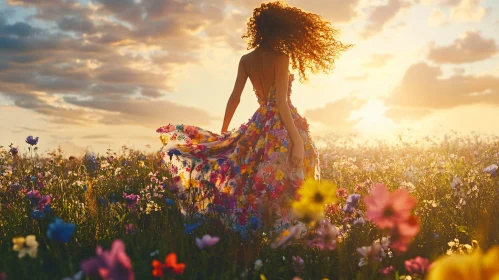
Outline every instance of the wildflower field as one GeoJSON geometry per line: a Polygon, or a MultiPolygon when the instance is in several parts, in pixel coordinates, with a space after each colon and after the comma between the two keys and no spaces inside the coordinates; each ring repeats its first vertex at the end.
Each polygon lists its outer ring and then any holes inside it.
{"type": "Polygon", "coordinates": [[[306,181],[292,204],[298,222],[279,232],[271,232],[265,222],[255,217],[247,219],[246,227],[234,231],[224,222],[225,209],[209,209],[201,214],[196,207],[188,207],[196,193],[196,188],[187,186],[184,191],[172,186],[173,177],[159,152],[147,153],[123,147],[121,151],[108,151],[105,155],[88,153],[83,157],[74,157],[61,151],[41,152],[44,140],[29,136],[24,143],[16,143],[0,148],[0,279],[304,279],[499,279],[499,184],[496,176],[499,160],[499,138],[470,135],[466,136],[450,136],[438,141],[428,138],[394,144],[358,145],[332,139],[321,150],[321,182],[306,181]]]}

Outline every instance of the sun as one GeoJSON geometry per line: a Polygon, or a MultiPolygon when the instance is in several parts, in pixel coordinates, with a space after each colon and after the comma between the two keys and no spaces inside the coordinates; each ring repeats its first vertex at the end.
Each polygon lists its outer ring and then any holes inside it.
{"type": "Polygon", "coordinates": [[[392,120],[385,115],[388,108],[384,105],[383,101],[379,100],[370,100],[358,110],[352,113],[350,119],[358,121],[355,127],[361,134],[368,135],[385,135],[393,132],[396,126],[392,120]]]}

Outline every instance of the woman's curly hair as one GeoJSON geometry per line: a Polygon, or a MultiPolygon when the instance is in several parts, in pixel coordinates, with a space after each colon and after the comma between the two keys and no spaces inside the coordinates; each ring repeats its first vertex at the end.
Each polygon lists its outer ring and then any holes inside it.
{"type": "Polygon", "coordinates": [[[253,15],[249,20],[247,24],[247,31],[241,38],[248,38],[248,50],[260,47],[289,55],[292,69],[298,69],[301,81],[306,80],[305,69],[310,69],[312,73],[316,73],[320,71],[327,73],[333,69],[335,60],[341,52],[346,50],[353,45],[345,45],[335,38],[340,31],[331,27],[331,23],[325,20],[317,14],[305,12],[298,8],[289,6],[283,2],[275,1],[277,2],[262,3],[260,7],[254,9],[253,15]]]}

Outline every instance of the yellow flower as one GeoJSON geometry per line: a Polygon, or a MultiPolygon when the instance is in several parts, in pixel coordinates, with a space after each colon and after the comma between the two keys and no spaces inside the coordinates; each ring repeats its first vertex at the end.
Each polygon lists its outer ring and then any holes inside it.
{"type": "Polygon", "coordinates": [[[169,139],[170,138],[166,135],[163,135],[163,134],[159,137],[163,145],[166,145],[168,143],[169,139]]]}
{"type": "Polygon", "coordinates": [[[314,221],[312,220],[318,221],[322,219],[323,217],[324,210],[324,206],[322,205],[310,203],[308,201],[304,200],[299,200],[301,201],[294,201],[292,205],[293,211],[296,217],[299,219],[303,220],[305,222],[314,221]]]}
{"type": "Polygon", "coordinates": [[[429,272],[427,280],[447,279],[460,280],[476,279],[487,280],[499,280],[499,266],[497,265],[499,262],[499,246],[495,246],[488,251],[484,256],[480,249],[469,255],[461,255],[443,256],[436,260],[429,272]]]}
{"type": "Polygon", "coordinates": [[[322,206],[329,204],[336,201],[336,185],[329,181],[323,180],[319,182],[319,181],[309,178],[304,183],[298,191],[298,193],[300,196],[300,201],[305,201],[311,204],[316,204],[322,206]]]}
{"type": "Polygon", "coordinates": [[[284,172],[283,174],[282,170],[279,169],[275,174],[275,179],[278,180],[282,180],[284,176],[284,172]]]}
{"type": "Polygon", "coordinates": [[[285,153],[287,150],[287,148],[281,146],[280,148],[280,152],[283,153],[285,153]]]}
{"type": "Polygon", "coordinates": [[[144,161],[140,161],[142,160],[138,161],[138,166],[140,167],[144,167],[145,166],[144,161]]]}
{"type": "Polygon", "coordinates": [[[266,277],[262,274],[260,274],[260,279],[262,280],[266,280],[266,277]]]}
{"type": "Polygon", "coordinates": [[[22,258],[27,254],[33,258],[35,258],[37,254],[38,246],[38,242],[36,241],[36,237],[33,235],[28,235],[26,238],[22,237],[17,237],[12,239],[13,243],[14,243],[13,250],[19,252],[18,255],[19,258],[22,258]]]}

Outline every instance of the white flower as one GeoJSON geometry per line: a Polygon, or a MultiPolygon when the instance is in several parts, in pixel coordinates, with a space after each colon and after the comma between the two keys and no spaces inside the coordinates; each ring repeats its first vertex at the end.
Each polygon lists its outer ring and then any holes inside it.
{"type": "Polygon", "coordinates": [[[257,259],[259,260],[256,260],[254,266],[254,270],[258,271],[262,268],[263,264],[262,260],[261,259],[257,259]]]}

